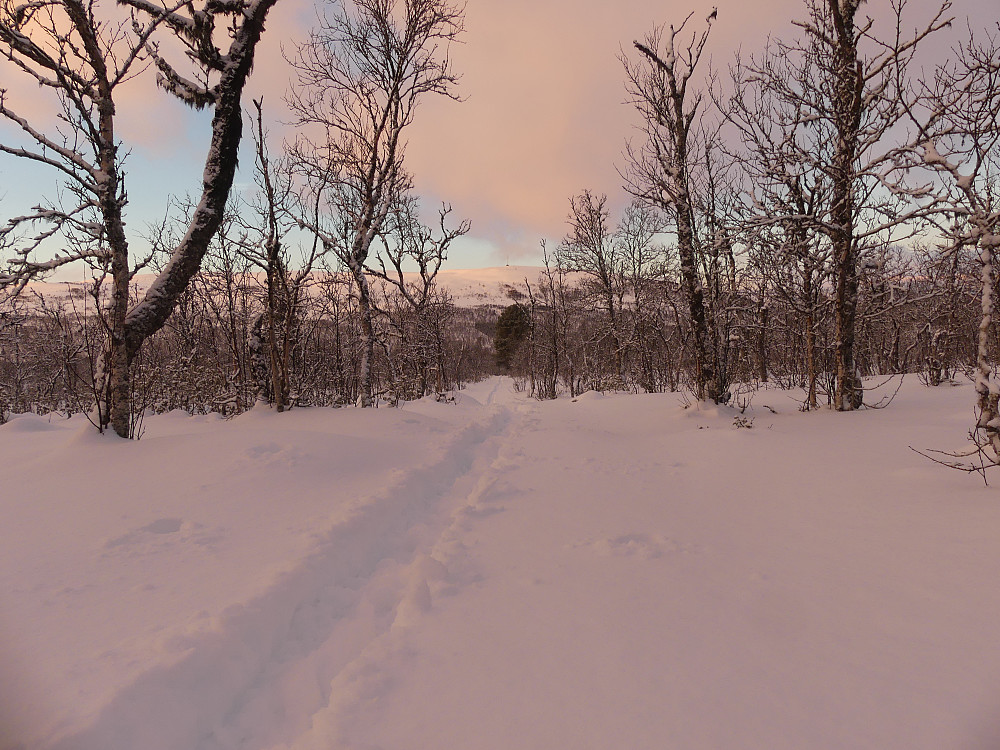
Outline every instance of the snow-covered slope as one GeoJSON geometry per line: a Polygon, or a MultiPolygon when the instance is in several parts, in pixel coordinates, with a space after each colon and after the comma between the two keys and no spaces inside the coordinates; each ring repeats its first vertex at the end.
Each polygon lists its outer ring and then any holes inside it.
{"type": "Polygon", "coordinates": [[[513,391],[509,380],[493,379],[459,394],[456,405],[423,400],[398,409],[253,411],[230,421],[172,414],[152,418],[137,444],[96,435],[85,421],[20,416],[0,428],[4,472],[0,508],[0,749],[187,750],[258,749],[508,750],[512,748],[873,749],[996,748],[1000,743],[1000,596],[1000,501],[980,480],[933,465],[908,448],[956,448],[971,417],[971,386],[929,389],[909,380],[888,409],[850,414],[799,413],[792,394],[760,392],[745,415],[726,408],[684,408],[678,395],[584,395],[574,401],[534,402],[513,391]]]}
{"type": "MultiPolygon", "coordinates": [[[[536,266],[505,266],[490,268],[468,269],[442,269],[437,276],[438,286],[449,293],[454,303],[459,307],[504,306],[511,304],[513,298],[508,290],[514,289],[514,296],[526,293],[525,282],[537,287],[544,268],[536,266]]],[[[53,299],[65,298],[72,294],[81,300],[88,288],[84,282],[37,282],[29,285],[28,290],[53,299]]],[[[143,292],[155,278],[149,274],[137,274],[133,281],[137,291],[143,292]]],[[[571,282],[580,278],[582,274],[575,273],[568,275],[571,282]]],[[[415,280],[419,277],[415,274],[408,274],[415,280]]],[[[26,299],[31,299],[29,294],[26,299]]]]}
{"type": "MultiPolygon", "coordinates": [[[[450,294],[455,304],[461,307],[474,307],[484,305],[505,306],[511,304],[513,300],[527,297],[526,282],[537,288],[545,268],[534,266],[504,266],[502,267],[459,270],[442,269],[438,276],[438,284],[450,294]]],[[[573,273],[568,275],[571,283],[581,278],[583,274],[573,273]]]]}

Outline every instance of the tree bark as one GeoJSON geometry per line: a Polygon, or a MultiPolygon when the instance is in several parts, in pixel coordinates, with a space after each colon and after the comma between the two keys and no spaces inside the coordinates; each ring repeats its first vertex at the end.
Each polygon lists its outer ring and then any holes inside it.
{"type": "Polygon", "coordinates": [[[855,410],[863,404],[863,392],[854,357],[856,314],[858,290],[857,241],[855,235],[855,175],[859,135],[863,111],[863,95],[864,79],[858,55],[854,18],[860,0],[827,0],[834,31],[834,115],[837,138],[832,167],[832,197],[831,214],[835,285],[835,353],[836,363],[835,408],[840,411],[855,410]]]}
{"type": "Polygon", "coordinates": [[[371,300],[369,283],[364,268],[360,263],[351,264],[351,271],[358,289],[359,314],[363,337],[363,341],[359,369],[359,392],[358,401],[361,406],[366,408],[374,405],[374,393],[372,379],[372,366],[374,359],[376,336],[373,307],[371,300]]]}
{"type": "Polygon", "coordinates": [[[977,426],[985,438],[992,453],[991,457],[995,463],[1000,463],[1000,407],[998,403],[1000,392],[993,378],[990,354],[990,341],[994,315],[994,275],[995,245],[1000,244],[1000,237],[989,234],[991,241],[984,238],[980,240],[980,252],[979,259],[981,279],[981,317],[977,334],[977,360],[975,385],[979,415],[977,426]]]}

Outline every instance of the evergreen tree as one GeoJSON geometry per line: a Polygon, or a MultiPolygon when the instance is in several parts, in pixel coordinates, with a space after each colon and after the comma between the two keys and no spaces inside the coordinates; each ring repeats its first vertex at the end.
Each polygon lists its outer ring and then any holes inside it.
{"type": "Polygon", "coordinates": [[[504,370],[509,370],[511,363],[521,344],[529,334],[531,322],[529,310],[523,305],[516,303],[505,308],[498,319],[494,343],[497,365],[504,370]]]}

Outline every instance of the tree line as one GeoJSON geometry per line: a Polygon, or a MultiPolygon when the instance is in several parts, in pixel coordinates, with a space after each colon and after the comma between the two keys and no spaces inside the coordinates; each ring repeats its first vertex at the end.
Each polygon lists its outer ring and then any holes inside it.
{"type": "MultiPolygon", "coordinates": [[[[606,197],[584,193],[572,200],[571,224],[585,223],[598,231],[588,235],[590,252],[581,254],[578,229],[572,229],[550,255],[538,280],[507,288],[510,304],[500,312],[494,340],[498,369],[515,377],[524,390],[541,399],[589,390],[629,390],[635,392],[689,391],[696,397],[699,368],[694,346],[694,329],[676,250],[657,243],[657,236],[648,228],[636,237],[636,215],[646,211],[638,203],[628,206],[619,225],[612,223],[606,197]]],[[[805,289],[795,284],[795,268],[774,265],[772,255],[759,247],[743,256],[725,256],[722,272],[704,292],[719,403],[743,403],[760,386],[802,390],[801,410],[836,407],[836,299],[828,270],[805,289]]],[[[982,295],[976,259],[969,249],[943,254],[937,244],[906,248],[892,244],[869,258],[859,273],[854,353],[858,378],[915,373],[929,387],[945,384],[965,376],[975,380],[982,295]]],[[[986,345],[992,362],[1000,350],[1000,338],[993,329],[986,345]]],[[[865,406],[878,406],[882,396],[864,397],[865,406]]]]}
{"type": "Polygon", "coordinates": [[[725,71],[698,76],[717,11],[698,26],[690,15],[679,24],[658,27],[622,55],[628,97],[639,116],[641,135],[627,144],[621,176],[634,201],[613,230],[604,196],[585,191],[571,199],[567,234],[553,253],[540,299],[530,295],[532,328],[526,366],[533,391],[551,397],[559,377],[575,392],[600,359],[606,379],[656,389],[656,382],[685,382],[698,399],[727,402],[735,389],[777,375],[806,389],[805,408],[816,408],[822,395],[839,412],[864,406],[863,375],[923,371],[929,383],[942,383],[964,366],[974,380],[977,397],[972,452],[994,463],[1000,460],[994,255],[1000,246],[998,191],[1000,172],[1000,27],[996,19],[967,21],[965,37],[933,68],[917,65],[917,53],[954,21],[948,0],[914,23],[905,0],[890,2],[873,18],[861,14],[862,0],[806,0],[793,39],[772,39],[759,55],[737,55],[725,71]],[[581,296],[563,284],[564,271],[580,271],[588,278],[591,318],[577,314],[581,296]],[[575,340],[589,345],[572,347],[569,329],[582,326],[575,340]],[[663,249],[652,244],[664,232],[671,243],[663,249]]]}

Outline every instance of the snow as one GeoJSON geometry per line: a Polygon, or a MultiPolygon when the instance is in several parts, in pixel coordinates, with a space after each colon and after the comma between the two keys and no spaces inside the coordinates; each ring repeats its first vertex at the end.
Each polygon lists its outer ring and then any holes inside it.
{"type": "MultiPolygon", "coordinates": [[[[527,298],[526,280],[535,289],[543,283],[544,268],[539,266],[520,266],[516,265],[481,269],[457,270],[442,269],[437,276],[437,284],[450,294],[455,305],[466,308],[486,305],[506,306],[515,301],[508,295],[508,290],[512,289],[527,298]]],[[[579,272],[569,272],[566,280],[571,285],[579,283],[585,275],[579,272]]]]}
{"type": "MultiPolygon", "coordinates": [[[[544,267],[518,265],[478,269],[440,269],[436,282],[438,288],[449,293],[454,304],[459,307],[468,308],[483,306],[505,307],[514,301],[507,291],[512,289],[526,297],[527,293],[525,285],[526,279],[535,289],[540,285],[544,267]]],[[[67,297],[72,293],[79,297],[91,287],[88,282],[44,282],[33,282],[28,285],[28,290],[56,299],[67,297]]],[[[143,295],[156,278],[151,274],[138,274],[131,280],[138,294],[143,295]]],[[[576,272],[567,273],[568,284],[576,284],[582,279],[583,274],[576,272]]],[[[419,273],[404,273],[404,280],[415,282],[419,281],[419,273]]]]}
{"type": "Polygon", "coordinates": [[[923,150],[923,162],[929,166],[939,166],[948,170],[950,166],[945,158],[939,153],[933,140],[929,140],[920,145],[923,150]]]}
{"type": "Polygon", "coordinates": [[[702,748],[994,748],[1000,743],[1000,608],[995,572],[1000,566],[1000,502],[982,480],[932,464],[908,448],[952,448],[969,429],[972,386],[925,388],[909,377],[888,409],[800,414],[796,393],[760,391],[746,410],[692,404],[680,395],[592,394],[549,402],[530,401],[498,377],[458,394],[457,404],[417,401],[396,409],[295,409],[280,415],[260,408],[229,421],[174,413],[149,418],[141,442],[97,435],[84,420],[18,416],[0,430],[5,469],[0,513],[0,749],[85,750],[319,749],[702,748]]]}

